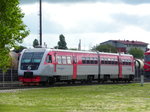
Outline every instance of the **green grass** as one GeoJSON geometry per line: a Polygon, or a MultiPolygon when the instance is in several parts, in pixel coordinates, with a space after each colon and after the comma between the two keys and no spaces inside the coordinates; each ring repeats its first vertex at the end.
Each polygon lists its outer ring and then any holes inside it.
{"type": "Polygon", "coordinates": [[[150,84],[146,84],[142,87],[138,84],[127,84],[123,85],[100,85],[69,87],[58,87],[42,89],[27,90],[19,91],[12,93],[0,93],[0,112],[149,112],[150,110],[150,84]]]}

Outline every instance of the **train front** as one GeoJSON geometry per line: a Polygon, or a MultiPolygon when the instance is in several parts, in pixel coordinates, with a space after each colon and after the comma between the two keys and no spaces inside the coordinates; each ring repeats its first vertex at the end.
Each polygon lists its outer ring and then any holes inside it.
{"type": "Polygon", "coordinates": [[[144,53],[144,65],[145,77],[146,77],[150,78],[150,50],[144,53]]]}
{"type": "Polygon", "coordinates": [[[33,84],[34,85],[38,85],[41,80],[41,77],[39,76],[41,71],[40,72],[40,67],[43,60],[43,56],[46,50],[47,49],[41,48],[36,48],[34,49],[27,49],[23,50],[23,52],[21,54],[19,62],[18,71],[19,81],[23,83],[25,85],[29,85],[33,84]]]}

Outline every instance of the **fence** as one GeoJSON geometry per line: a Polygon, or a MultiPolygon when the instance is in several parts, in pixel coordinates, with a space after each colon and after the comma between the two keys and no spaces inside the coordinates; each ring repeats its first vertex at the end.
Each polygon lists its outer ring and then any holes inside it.
{"type": "Polygon", "coordinates": [[[0,82],[7,81],[18,81],[18,74],[16,69],[14,70],[15,69],[10,69],[5,73],[3,75],[3,71],[1,69],[0,72],[0,82]]]}

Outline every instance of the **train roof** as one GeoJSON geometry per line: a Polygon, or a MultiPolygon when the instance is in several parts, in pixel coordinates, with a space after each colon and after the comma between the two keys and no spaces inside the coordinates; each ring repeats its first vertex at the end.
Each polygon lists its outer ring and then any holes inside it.
{"type": "Polygon", "coordinates": [[[67,52],[80,53],[85,53],[98,54],[99,53],[100,54],[113,55],[118,55],[129,56],[133,56],[129,54],[119,53],[121,54],[117,53],[110,53],[102,52],[94,51],[96,52],[92,51],[82,51],[68,50],[55,49],[41,48],[31,48],[29,49],[25,49],[24,52],[39,52],[52,51],[63,52],[67,52]]]}
{"type": "Polygon", "coordinates": [[[30,49],[25,49],[22,51],[27,52],[45,52],[47,50],[44,48],[28,48],[30,49]]]}

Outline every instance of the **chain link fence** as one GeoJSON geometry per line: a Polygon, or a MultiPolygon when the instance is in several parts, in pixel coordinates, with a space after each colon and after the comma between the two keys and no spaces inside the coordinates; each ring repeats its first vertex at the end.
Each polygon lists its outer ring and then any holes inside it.
{"type": "Polygon", "coordinates": [[[0,82],[3,82],[3,80],[6,81],[18,81],[18,75],[17,70],[11,69],[10,69],[5,73],[2,72],[4,71],[0,70],[0,82]]]}
{"type": "Polygon", "coordinates": [[[17,84],[18,82],[18,73],[17,69],[9,69],[5,74],[0,68],[0,87],[10,86],[14,84],[17,84]]]}

